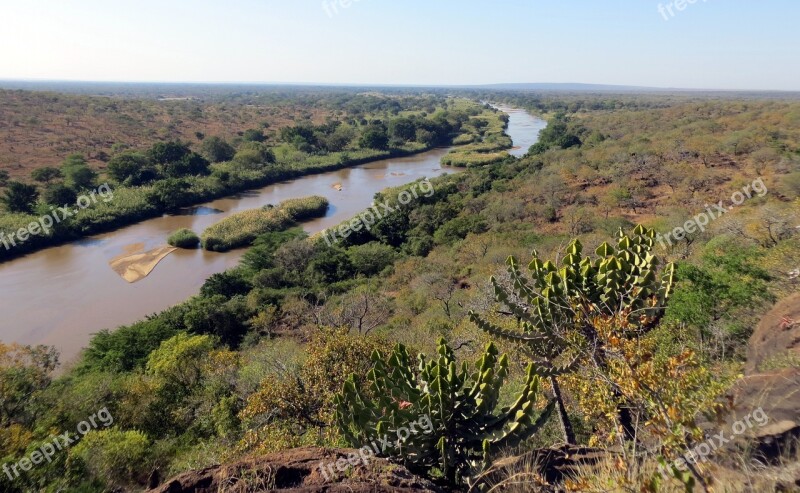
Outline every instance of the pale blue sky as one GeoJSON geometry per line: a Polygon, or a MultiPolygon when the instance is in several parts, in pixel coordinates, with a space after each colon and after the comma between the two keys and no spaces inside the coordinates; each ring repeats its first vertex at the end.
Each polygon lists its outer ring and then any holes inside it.
{"type": "MultiPolygon", "coordinates": [[[[348,0],[327,0],[329,15],[318,0],[0,0],[0,78],[123,81],[273,82],[385,84],[473,84],[515,82],[571,82],[697,88],[800,90],[800,0],[701,0],[660,15],[657,0],[350,0],[350,7],[341,6],[348,0]]],[[[682,0],[660,0],[664,6],[682,0]]]]}

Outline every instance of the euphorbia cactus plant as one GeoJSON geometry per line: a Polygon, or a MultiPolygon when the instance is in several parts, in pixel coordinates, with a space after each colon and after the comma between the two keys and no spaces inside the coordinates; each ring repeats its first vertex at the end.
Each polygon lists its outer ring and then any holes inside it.
{"type": "Polygon", "coordinates": [[[593,325],[593,320],[598,317],[614,319],[624,324],[626,329],[620,336],[634,335],[650,329],[658,323],[674,285],[674,264],[668,264],[658,278],[658,258],[652,254],[655,232],[640,225],[628,236],[620,229],[616,249],[605,242],[595,250],[595,258],[583,257],[583,245],[576,239],[569,246],[559,268],[552,262],[542,262],[535,251],[529,264],[530,278],[526,278],[520,271],[517,259],[509,256],[507,264],[514,292],[504,289],[495,278],[491,278],[497,300],[507,307],[521,325],[521,331],[505,330],[471,311],[470,318],[482,330],[501,339],[518,343],[531,358],[537,374],[550,379],[556,399],[566,442],[574,444],[575,438],[564,405],[557,378],[576,369],[582,357],[591,357],[601,368],[607,365],[603,346],[593,325]]]}
{"type": "Polygon", "coordinates": [[[342,393],[336,397],[336,419],[344,435],[351,445],[359,447],[390,436],[391,445],[381,454],[400,460],[413,471],[428,474],[433,467],[441,470],[448,482],[454,485],[468,483],[481,472],[488,463],[491,451],[503,446],[512,446],[530,437],[540,429],[552,411],[553,402],[539,408],[540,380],[531,364],[528,368],[525,383],[512,406],[497,409],[501,390],[508,375],[508,357],[499,355],[494,345],[490,343],[472,370],[466,362],[458,366],[453,350],[440,339],[436,357],[431,359],[421,354],[415,369],[406,347],[398,345],[388,359],[376,352],[373,356],[375,367],[367,376],[371,387],[363,391],[357,387],[352,376],[345,384],[342,393]],[[424,416],[431,424],[428,430],[408,430],[408,424],[424,416]]]}

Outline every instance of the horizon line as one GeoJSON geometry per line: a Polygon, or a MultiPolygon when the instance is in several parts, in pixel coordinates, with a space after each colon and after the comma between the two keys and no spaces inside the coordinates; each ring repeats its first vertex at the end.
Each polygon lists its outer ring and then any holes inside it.
{"type": "Polygon", "coordinates": [[[461,84],[413,83],[406,84],[396,83],[308,82],[245,81],[190,81],[148,80],[107,80],[40,78],[12,78],[0,77],[0,82],[35,83],[107,84],[176,85],[220,86],[225,85],[325,87],[357,88],[362,87],[409,88],[437,88],[448,89],[487,88],[509,86],[584,86],[588,89],[601,90],[649,91],[710,92],[756,92],[799,93],[800,89],[752,89],[670,87],[580,82],[505,82],[461,84]]]}

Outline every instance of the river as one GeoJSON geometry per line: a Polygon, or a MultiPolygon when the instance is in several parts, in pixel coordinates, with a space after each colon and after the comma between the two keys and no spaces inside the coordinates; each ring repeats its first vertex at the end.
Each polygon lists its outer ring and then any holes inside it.
{"type": "MultiPolygon", "coordinates": [[[[377,161],[372,163],[275,184],[187,209],[176,215],[166,215],[64,245],[39,251],[0,265],[0,341],[27,344],[43,344],[55,346],[61,353],[61,362],[71,361],[87,343],[93,333],[103,329],[127,325],[179,303],[198,293],[199,289],[207,277],[237,265],[244,250],[218,254],[201,250],[178,250],[162,260],[149,276],[135,283],[127,283],[108,265],[111,260],[131,250],[149,250],[165,245],[165,238],[178,228],[188,228],[200,233],[207,227],[233,213],[296,197],[320,195],[329,199],[331,205],[325,217],[304,223],[303,228],[311,234],[335,225],[355,215],[369,206],[376,192],[426,177],[430,178],[460,171],[440,166],[440,160],[450,149],[437,149],[414,156],[377,161]]],[[[503,108],[510,116],[508,134],[519,148],[511,151],[515,156],[523,155],[536,140],[539,131],[546,123],[522,110],[503,108]]]]}

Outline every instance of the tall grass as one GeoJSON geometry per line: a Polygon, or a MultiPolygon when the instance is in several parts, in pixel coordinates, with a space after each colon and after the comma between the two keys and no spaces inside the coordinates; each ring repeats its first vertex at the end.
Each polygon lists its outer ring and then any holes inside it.
{"type": "Polygon", "coordinates": [[[304,198],[286,200],[276,207],[268,207],[244,211],[228,217],[206,229],[201,238],[202,245],[206,250],[220,252],[250,245],[259,235],[269,232],[280,231],[286,229],[298,221],[324,215],[328,207],[328,201],[323,197],[313,196],[304,198]]]}

